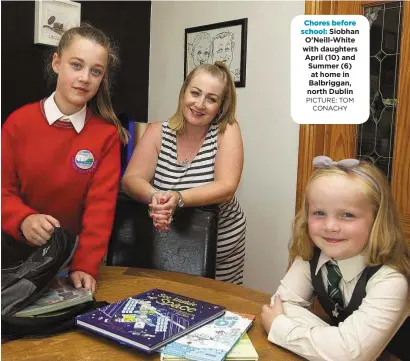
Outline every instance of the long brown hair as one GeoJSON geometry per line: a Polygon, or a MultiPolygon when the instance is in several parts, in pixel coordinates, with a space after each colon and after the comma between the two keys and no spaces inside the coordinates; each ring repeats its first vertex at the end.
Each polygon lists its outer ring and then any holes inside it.
{"type": "MultiPolygon", "coordinates": [[[[100,116],[107,121],[113,123],[117,129],[122,143],[127,144],[129,137],[128,131],[123,128],[120,121],[113,110],[110,93],[110,86],[113,74],[118,69],[120,62],[118,54],[118,50],[116,46],[104,32],[87,23],[83,23],[78,27],[74,27],[63,33],[56,50],[57,55],[60,57],[66,48],[68,48],[76,37],[81,37],[97,43],[106,49],[108,56],[108,61],[107,68],[97,92],[93,98],[89,101],[89,105],[94,114],[100,116]]],[[[52,69],[51,63],[49,63],[46,70],[49,77],[55,78],[57,76],[52,69]]]]}
{"type": "Polygon", "coordinates": [[[213,64],[202,64],[193,69],[186,78],[180,90],[177,112],[169,119],[169,126],[179,134],[183,133],[185,126],[185,119],[183,115],[183,99],[187,88],[192,80],[198,72],[203,71],[209,73],[210,75],[219,79],[224,82],[224,88],[219,111],[217,115],[217,123],[219,127],[219,133],[223,133],[225,131],[227,124],[232,124],[236,122],[236,91],[235,84],[230,73],[230,71],[223,62],[218,61],[213,64]]]}
{"type": "Polygon", "coordinates": [[[313,253],[313,243],[309,235],[308,220],[308,213],[309,207],[307,197],[309,187],[312,182],[320,177],[329,176],[343,176],[360,181],[364,184],[363,190],[365,196],[373,207],[374,215],[374,220],[367,245],[363,251],[363,253],[367,265],[372,266],[384,264],[390,266],[405,275],[410,282],[410,251],[409,244],[404,237],[400,224],[400,222],[386,177],[377,167],[370,163],[361,161],[359,165],[355,168],[367,176],[374,181],[378,188],[377,190],[373,184],[358,174],[350,170],[336,166],[317,170],[309,179],[301,208],[294,220],[292,237],[289,249],[291,262],[299,255],[305,261],[312,259],[313,253]]]}

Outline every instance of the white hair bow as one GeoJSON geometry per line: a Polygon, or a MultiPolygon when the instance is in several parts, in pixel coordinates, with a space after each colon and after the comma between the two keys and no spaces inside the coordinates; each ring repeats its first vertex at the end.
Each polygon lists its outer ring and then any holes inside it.
{"type": "Polygon", "coordinates": [[[333,161],[330,157],[324,156],[316,156],[313,160],[313,166],[316,168],[321,169],[333,167],[339,167],[344,169],[348,169],[353,172],[357,174],[368,181],[376,188],[378,192],[380,192],[380,188],[372,177],[365,173],[361,170],[356,167],[360,164],[360,161],[356,159],[345,159],[338,161],[333,161]]]}

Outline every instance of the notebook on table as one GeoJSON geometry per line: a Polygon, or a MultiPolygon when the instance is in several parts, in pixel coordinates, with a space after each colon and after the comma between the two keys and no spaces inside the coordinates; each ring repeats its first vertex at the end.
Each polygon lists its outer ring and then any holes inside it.
{"type": "Polygon", "coordinates": [[[183,358],[196,361],[223,361],[227,355],[242,336],[250,327],[254,319],[254,315],[239,314],[227,311],[224,315],[178,339],[173,342],[168,344],[160,350],[162,354],[177,356],[178,359],[183,358]]]}
{"type": "MultiPolygon", "coordinates": [[[[246,332],[226,356],[225,361],[258,361],[259,357],[257,352],[250,339],[246,332]]],[[[185,361],[189,359],[178,356],[170,355],[161,353],[161,361],[185,361]]]]}

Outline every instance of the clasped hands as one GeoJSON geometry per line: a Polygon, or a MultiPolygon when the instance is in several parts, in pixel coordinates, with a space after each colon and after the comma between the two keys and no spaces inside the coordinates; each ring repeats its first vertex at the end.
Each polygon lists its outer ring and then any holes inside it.
{"type": "MultiPolygon", "coordinates": [[[[42,246],[46,244],[52,236],[55,227],[60,227],[59,221],[50,215],[42,214],[32,214],[24,219],[20,228],[26,240],[30,243],[36,246],[42,246]]],[[[77,270],[69,273],[69,275],[75,288],[83,288],[90,290],[94,293],[96,288],[96,280],[92,276],[85,272],[77,270]]]]}
{"type": "Polygon", "coordinates": [[[148,208],[149,216],[152,218],[154,226],[161,231],[169,231],[172,220],[173,215],[177,206],[179,197],[177,192],[173,191],[168,191],[164,192],[158,191],[151,196],[151,201],[148,205],[149,209],[148,208]]]}

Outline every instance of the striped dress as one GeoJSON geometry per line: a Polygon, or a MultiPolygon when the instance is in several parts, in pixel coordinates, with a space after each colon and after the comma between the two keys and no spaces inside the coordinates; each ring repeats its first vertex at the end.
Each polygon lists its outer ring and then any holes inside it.
{"type": "MultiPolygon", "coordinates": [[[[218,147],[218,126],[212,123],[198,153],[191,163],[184,165],[177,164],[177,153],[176,132],[172,130],[168,127],[168,121],[162,122],[162,143],[157,165],[152,183],[155,188],[162,191],[171,190],[176,190],[181,191],[192,188],[201,186],[214,181],[215,159],[218,147]]],[[[217,249],[216,279],[236,284],[242,284],[243,278],[243,271],[245,252],[245,242],[246,218],[235,196],[232,200],[219,205],[220,209],[220,214],[218,234],[217,249]]]]}

